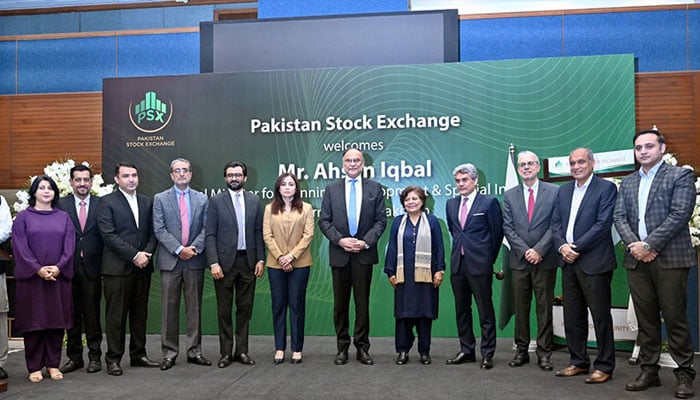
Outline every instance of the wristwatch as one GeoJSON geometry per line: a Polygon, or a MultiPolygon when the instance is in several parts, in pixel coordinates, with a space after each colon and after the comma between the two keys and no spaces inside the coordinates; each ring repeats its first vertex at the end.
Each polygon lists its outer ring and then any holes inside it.
{"type": "Polygon", "coordinates": [[[365,249],[369,249],[370,248],[369,244],[365,243],[365,249]]]}
{"type": "Polygon", "coordinates": [[[651,249],[650,245],[646,242],[642,242],[643,244],[643,248],[644,250],[649,251],[651,249]]]}

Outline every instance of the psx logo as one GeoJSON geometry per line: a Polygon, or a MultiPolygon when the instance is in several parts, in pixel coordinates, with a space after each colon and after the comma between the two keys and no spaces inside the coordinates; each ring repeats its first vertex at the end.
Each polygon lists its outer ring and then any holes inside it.
{"type": "Polygon", "coordinates": [[[159,131],[166,127],[172,118],[173,110],[172,101],[165,102],[157,98],[156,92],[150,90],[137,104],[129,103],[129,117],[134,127],[142,132],[151,134],[159,131]]]}

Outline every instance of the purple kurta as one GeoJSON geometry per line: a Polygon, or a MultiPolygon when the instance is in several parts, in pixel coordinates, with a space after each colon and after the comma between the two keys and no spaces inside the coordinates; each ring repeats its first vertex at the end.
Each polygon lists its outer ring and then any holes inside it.
{"type": "Polygon", "coordinates": [[[74,226],[66,212],[55,208],[49,211],[40,211],[31,207],[17,215],[12,231],[12,244],[15,261],[14,277],[16,281],[15,329],[19,332],[25,332],[52,329],[67,329],[73,326],[73,317],[71,280],[73,276],[73,258],[75,242],[74,226]],[[37,275],[39,268],[48,265],[56,265],[61,272],[55,281],[47,281],[37,275]]]}

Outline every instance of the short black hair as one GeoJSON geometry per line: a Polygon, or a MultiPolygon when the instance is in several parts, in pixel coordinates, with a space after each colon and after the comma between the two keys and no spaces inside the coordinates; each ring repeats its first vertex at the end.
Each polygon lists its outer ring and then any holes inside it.
{"type": "Polygon", "coordinates": [[[74,177],[74,173],[77,172],[88,171],[90,174],[90,178],[94,177],[93,176],[93,173],[91,169],[87,166],[83,164],[79,164],[70,169],[70,175],[71,181],[74,177]]]}
{"type": "Polygon", "coordinates": [[[635,143],[637,138],[642,135],[649,134],[653,134],[657,136],[657,139],[659,144],[665,144],[666,142],[665,138],[661,132],[655,129],[650,129],[652,130],[644,130],[639,132],[634,136],[633,141],[633,146],[635,143]]]}
{"type": "Polygon", "coordinates": [[[138,171],[137,167],[132,163],[126,162],[120,162],[116,165],[115,172],[115,176],[117,176],[119,175],[119,171],[121,167],[132,168],[137,170],[138,173],[138,171]]]}
{"type": "Polygon", "coordinates": [[[230,168],[242,167],[243,175],[247,177],[247,169],[246,164],[240,161],[229,161],[224,167],[223,172],[224,178],[226,175],[226,170],[230,168]]]}
{"type": "Polygon", "coordinates": [[[48,181],[54,193],[54,196],[51,202],[52,208],[57,206],[60,196],[60,192],[56,183],[52,178],[47,175],[42,175],[36,177],[33,181],[30,187],[29,192],[30,199],[29,200],[29,205],[34,207],[36,203],[36,193],[38,189],[39,184],[43,181],[48,181]]]}

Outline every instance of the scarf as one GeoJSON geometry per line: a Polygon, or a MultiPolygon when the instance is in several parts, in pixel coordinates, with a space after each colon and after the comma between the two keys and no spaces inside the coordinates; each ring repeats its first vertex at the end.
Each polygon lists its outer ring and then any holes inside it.
{"type": "MultiPolygon", "coordinates": [[[[432,278],[431,263],[432,259],[431,250],[431,234],[428,220],[425,212],[422,212],[418,225],[418,230],[415,239],[415,273],[414,271],[415,282],[426,283],[432,283],[432,278]]],[[[396,283],[405,283],[403,238],[406,224],[409,217],[407,213],[403,218],[399,227],[397,242],[398,242],[397,255],[397,264],[396,283]]]]}

